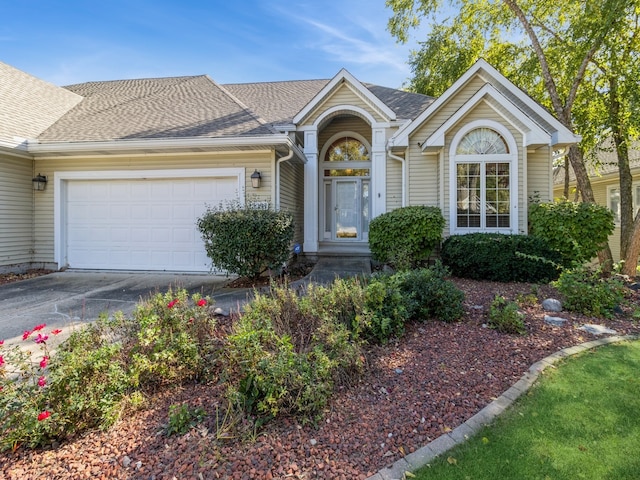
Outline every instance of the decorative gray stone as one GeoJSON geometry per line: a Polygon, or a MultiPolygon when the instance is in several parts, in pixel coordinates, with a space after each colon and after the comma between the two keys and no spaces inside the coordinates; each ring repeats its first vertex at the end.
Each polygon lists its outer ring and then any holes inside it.
{"type": "Polygon", "coordinates": [[[617,331],[613,330],[601,325],[590,324],[586,324],[578,328],[581,330],[585,331],[594,335],[611,334],[617,334],[617,331]]]}
{"type": "Polygon", "coordinates": [[[214,309],[214,314],[217,315],[227,317],[229,316],[229,312],[219,307],[218,307],[214,309]]]}
{"type": "Polygon", "coordinates": [[[567,320],[560,317],[548,316],[550,315],[545,315],[544,318],[545,323],[555,326],[561,327],[564,326],[567,321],[567,320]]]}
{"type": "Polygon", "coordinates": [[[542,306],[545,311],[556,312],[561,312],[562,310],[562,304],[559,300],[551,298],[547,298],[542,302],[542,306]]]}

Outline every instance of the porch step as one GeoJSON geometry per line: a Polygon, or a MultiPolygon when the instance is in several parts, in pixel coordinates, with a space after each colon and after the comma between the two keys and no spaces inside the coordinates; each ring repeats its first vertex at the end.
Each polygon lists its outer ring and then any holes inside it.
{"type": "Polygon", "coordinates": [[[330,257],[324,256],[319,258],[312,271],[307,277],[307,280],[318,283],[325,284],[331,283],[337,278],[343,278],[357,276],[365,276],[371,274],[371,262],[369,257],[355,257],[351,256],[347,257],[330,257]]]}

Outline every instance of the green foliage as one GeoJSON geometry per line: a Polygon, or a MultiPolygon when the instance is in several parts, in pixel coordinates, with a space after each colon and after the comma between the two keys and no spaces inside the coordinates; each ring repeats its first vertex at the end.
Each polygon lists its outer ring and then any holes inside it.
{"type": "Polygon", "coordinates": [[[246,311],[234,326],[227,349],[230,386],[228,392],[230,402],[245,412],[266,419],[282,414],[296,415],[304,421],[314,421],[325,406],[336,382],[344,381],[361,368],[362,362],[359,344],[346,325],[352,322],[349,312],[353,310],[349,294],[343,304],[341,294],[335,295],[333,300],[325,301],[323,297],[329,287],[310,286],[311,293],[303,298],[290,288],[274,286],[270,295],[259,294],[246,306],[246,311]],[[332,317],[330,312],[343,311],[342,321],[332,317]]]}
{"type": "Polygon", "coordinates": [[[278,270],[288,260],[294,233],[293,217],[290,213],[262,207],[249,201],[245,206],[236,202],[209,208],[198,220],[197,224],[204,241],[207,254],[215,266],[231,273],[256,279],[267,270],[278,270]]]}
{"type": "Polygon", "coordinates": [[[490,306],[489,317],[488,323],[489,327],[495,329],[500,332],[514,334],[526,334],[526,329],[524,323],[524,314],[519,311],[519,307],[517,303],[512,301],[507,301],[502,295],[496,295],[490,306]]]}
{"type": "Polygon", "coordinates": [[[166,429],[166,435],[170,436],[173,434],[184,435],[191,429],[203,421],[206,416],[206,413],[203,408],[199,407],[191,408],[186,404],[172,404],[169,408],[168,421],[166,429]]]}
{"type": "Polygon", "coordinates": [[[460,290],[451,281],[444,279],[450,272],[438,261],[434,267],[400,272],[396,274],[408,313],[409,318],[423,321],[427,319],[435,319],[447,322],[458,321],[464,314],[463,299],[465,294],[460,290]]]}
{"type": "Polygon", "coordinates": [[[4,416],[0,422],[0,450],[12,449],[21,444],[32,447],[44,445],[53,440],[65,438],[91,428],[107,428],[115,423],[128,409],[135,408],[143,402],[143,392],[162,385],[179,384],[188,380],[203,378],[211,372],[217,357],[215,346],[212,342],[215,323],[208,308],[209,300],[198,295],[189,296],[185,290],[157,295],[139,305],[131,318],[118,313],[112,318],[102,317],[96,322],[74,332],[58,349],[55,355],[48,362],[32,364],[29,356],[13,362],[17,376],[2,377],[2,392],[0,406],[4,416]],[[36,383],[41,376],[47,380],[42,387],[36,383]],[[50,415],[39,421],[38,416],[46,411],[50,415]]]}
{"type": "Polygon", "coordinates": [[[441,253],[443,263],[451,269],[452,274],[458,277],[505,282],[543,282],[555,279],[559,274],[558,264],[561,260],[559,253],[551,249],[545,240],[537,237],[522,235],[508,235],[488,233],[475,233],[464,235],[455,235],[448,238],[443,242],[441,253]]]}
{"type": "Polygon", "coordinates": [[[552,284],[564,297],[564,307],[569,310],[578,312],[589,316],[608,317],[612,316],[614,308],[620,304],[624,298],[624,285],[617,278],[604,278],[598,270],[593,271],[585,267],[579,267],[572,270],[564,270],[558,280],[552,284]]]}
{"type": "Polygon", "coordinates": [[[434,249],[440,242],[445,224],[445,221],[439,208],[424,206],[410,206],[396,209],[378,216],[371,221],[369,231],[369,244],[374,260],[394,265],[397,269],[407,269],[414,268],[426,262],[434,249]]]}
{"type": "Polygon", "coordinates": [[[564,267],[586,262],[596,257],[597,253],[606,243],[614,228],[613,212],[605,206],[589,203],[563,201],[549,203],[531,203],[529,211],[530,233],[534,236],[546,240],[550,247],[561,253],[564,267]]]}
{"type": "Polygon", "coordinates": [[[406,300],[400,288],[400,277],[396,275],[375,275],[369,281],[365,290],[365,306],[363,312],[363,337],[371,342],[386,343],[390,338],[402,336],[405,324],[409,319],[409,313],[406,300]]]}

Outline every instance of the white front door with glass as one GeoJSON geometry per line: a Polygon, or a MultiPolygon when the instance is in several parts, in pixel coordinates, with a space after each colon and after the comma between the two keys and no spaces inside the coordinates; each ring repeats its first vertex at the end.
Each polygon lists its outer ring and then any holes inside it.
{"type": "Polygon", "coordinates": [[[370,175],[371,167],[367,147],[361,141],[351,137],[342,137],[331,144],[320,167],[323,174],[323,186],[322,193],[324,197],[324,209],[322,235],[321,241],[346,241],[351,242],[368,241],[368,236],[370,208],[370,175]]]}

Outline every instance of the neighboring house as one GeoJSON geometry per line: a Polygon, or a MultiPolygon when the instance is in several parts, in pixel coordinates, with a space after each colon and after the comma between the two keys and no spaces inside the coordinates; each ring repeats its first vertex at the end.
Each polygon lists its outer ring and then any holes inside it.
{"type": "MultiPolygon", "coordinates": [[[[589,165],[588,170],[590,179],[596,203],[609,207],[614,213],[615,228],[613,233],[609,238],[609,243],[614,261],[619,262],[620,255],[620,187],[617,157],[612,145],[608,143],[598,153],[598,166],[589,165]]],[[[640,143],[636,142],[630,150],[629,155],[630,166],[633,179],[633,207],[636,214],[640,205],[640,143]]],[[[554,171],[554,183],[553,198],[564,198],[564,166],[559,166],[554,171]]],[[[574,172],[570,168],[569,200],[575,199],[576,181],[574,172]]]]}
{"type": "Polygon", "coordinates": [[[343,69],[333,79],[220,85],[206,76],[91,82],[62,88],[49,85],[0,62],[0,267],[46,266],[56,268],[193,271],[206,271],[210,268],[195,222],[206,206],[237,198],[241,201],[268,201],[295,214],[297,240],[307,256],[368,254],[368,224],[373,217],[407,204],[440,206],[447,221],[446,235],[480,231],[514,233],[527,232],[527,198],[537,192],[543,200],[552,198],[552,153],[580,140],[549,113],[481,59],[438,99],[361,82],[343,69]],[[40,174],[48,179],[44,191],[33,190],[31,179],[40,174]],[[260,173],[260,188],[253,188],[251,176],[260,173]]]}

